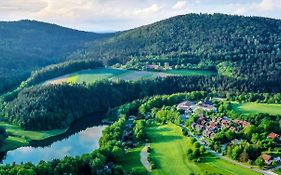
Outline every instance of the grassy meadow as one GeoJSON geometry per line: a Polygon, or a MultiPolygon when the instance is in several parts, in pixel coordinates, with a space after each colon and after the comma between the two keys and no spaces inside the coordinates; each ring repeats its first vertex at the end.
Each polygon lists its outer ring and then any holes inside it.
{"type": "Polygon", "coordinates": [[[148,131],[148,134],[151,141],[152,154],[152,158],[155,163],[157,168],[152,171],[152,175],[169,174],[177,175],[188,174],[203,174],[207,172],[210,173],[222,174],[237,175],[244,174],[253,175],[257,173],[245,168],[236,165],[226,161],[218,158],[208,153],[203,157],[202,162],[198,163],[192,162],[187,159],[187,148],[191,146],[190,138],[183,136],[180,127],[170,124],[168,125],[151,127],[148,131]]]}
{"type": "Polygon", "coordinates": [[[170,74],[178,75],[187,76],[192,76],[199,75],[210,76],[218,74],[216,73],[218,72],[207,70],[197,70],[193,69],[195,70],[191,69],[181,69],[177,70],[173,70],[165,71],[165,73],[170,74]]]}
{"type": "Polygon", "coordinates": [[[143,71],[127,70],[123,69],[103,68],[99,68],[101,69],[85,70],[84,70],[69,74],[53,79],[49,80],[44,83],[49,84],[56,84],[64,82],[71,83],[81,83],[85,82],[87,83],[91,83],[98,80],[107,79],[118,80],[116,79],[127,80],[131,80],[150,79],[158,77],[175,76],[175,75],[182,76],[204,75],[212,75],[216,74],[216,72],[201,70],[191,70],[187,69],[179,70],[172,70],[160,72],[150,71],[143,71]]]}
{"type": "Polygon", "coordinates": [[[64,133],[67,130],[59,130],[39,131],[28,131],[18,126],[12,125],[4,122],[0,122],[0,127],[1,127],[5,128],[8,134],[9,135],[0,151],[3,151],[15,149],[19,147],[28,145],[30,140],[41,140],[57,135],[64,133]]]}
{"type": "Polygon", "coordinates": [[[246,103],[238,103],[232,102],[231,106],[233,107],[231,108],[237,112],[248,115],[249,114],[266,113],[273,115],[281,115],[281,104],[275,104],[257,103],[252,102],[246,103]]]}

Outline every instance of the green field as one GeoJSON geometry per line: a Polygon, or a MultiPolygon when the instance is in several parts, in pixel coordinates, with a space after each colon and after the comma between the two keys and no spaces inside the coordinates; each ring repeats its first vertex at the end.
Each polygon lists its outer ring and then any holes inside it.
{"type": "Polygon", "coordinates": [[[279,175],[281,175],[281,169],[277,169],[279,170],[273,171],[279,175]]]}
{"type": "Polygon", "coordinates": [[[123,158],[123,159],[118,162],[118,164],[122,165],[126,172],[131,172],[133,168],[136,169],[137,169],[137,171],[141,173],[142,172],[146,172],[146,170],[143,166],[140,160],[140,153],[143,147],[144,146],[141,146],[136,148],[130,149],[129,149],[127,153],[123,158]]]}
{"type": "Polygon", "coordinates": [[[233,107],[231,108],[237,112],[248,115],[249,114],[266,113],[274,115],[281,115],[281,104],[275,104],[257,103],[252,103],[254,102],[248,103],[240,103],[232,102],[231,106],[233,107]]]}
{"type": "Polygon", "coordinates": [[[55,84],[64,82],[73,83],[84,83],[82,82],[90,83],[98,80],[107,79],[118,80],[116,79],[127,80],[132,80],[149,79],[158,77],[162,77],[178,75],[186,76],[197,75],[212,75],[216,73],[214,72],[202,70],[173,70],[160,72],[146,71],[139,71],[120,69],[106,68],[102,68],[100,69],[86,70],[80,71],[70,74],[65,75],[54,79],[49,80],[45,83],[50,84],[48,83],[55,84]]]}
{"type": "Polygon", "coordinates": [[[173,175],[192,174],[192,173],[196,174],[213,173],[220,174],[239,175],[244,174],[251,175],[256,173],[250,170],[233,164],[221,159],[217,158],[209,153],[205,155],[200,163],[195,163],[187,159],[187,150],[190,145],[190,138],[182,136],[181,128],[171,124],[167,125],[157,127],[157,126],[149,128],[148,133],[151,141],[152,153],[152,157],[156,165],[157,169],[152,171],[152,175],[173,174],[173,175]]]}
{"type": "Polygon", "coordinates": [[[179,70],[173,70],[165,71],[165,73],[170,74],[180,75],[187,76],[202,75],[209,76],[218,74],[216,73],[218,72],[207,70],[199,70],[185,69],[181,69],[179,70]]]}
{"type": "Polygon", "coordinates": [[[9,136],[6,140],[1,149],[1,151],[11,150],[19,147],[28,145],[30,140],[41,140],[57,135],[64,133],[67,130],[60,130],[40,131],[28,131],[23,129],[23,128],[13,125],[4,122],[0,122],[0,127],[1,127],[5,128],[9,136]]]}

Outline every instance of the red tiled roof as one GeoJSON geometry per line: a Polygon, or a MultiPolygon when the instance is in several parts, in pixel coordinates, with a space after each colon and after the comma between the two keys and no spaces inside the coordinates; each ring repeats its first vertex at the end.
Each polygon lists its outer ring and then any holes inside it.
{"type": "Polygon", "coordinates": [[[272,132],[268,135],[268,138],[275,139],[280,137],[280,135],[272,132]]]}
{"type": "Polygon", "coordinates": [[[268,161],[272,159],[272,157],[270,155],[264,154],[261,156],[265,161],[268,161]]]}

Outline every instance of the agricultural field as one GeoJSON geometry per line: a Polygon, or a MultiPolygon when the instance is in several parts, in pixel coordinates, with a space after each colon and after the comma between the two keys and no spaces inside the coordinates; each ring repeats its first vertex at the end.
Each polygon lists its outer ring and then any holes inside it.
{"type": "Polygon", "coordinates": [[[152,158],[155,163],[157,168],[152,171],[152,175],[169,174],[179,175],[186,174],[203,174],[207,172],[209,173],[224,174],[236,175],[245,174],[251,175],[256,173],[250,170],[233,164],[224,160],[218,158],[208,153],[203,157],[201,163],[196,163],[188,160],[187,155],[187,150],[191,143],[190,138],[183,136],[182,132],[180,127],[170,124],[166,125],[152,127],[148,129],[148,134],[151,141],[152,154],[152,158]]]}
{"type": "Polygon", "coordinates": [[[178,75],[187,76],[191,76],[200,75],[209,76],[216,75],[217,73],[216,71],[204,70],[199,70],[185,69],[182,69],[178,70],[173,70],[165,71],[165,73],[170,74],[178,75]]]}
{"type": "Polygon", "coordinates": [[[273,115],[281,115],[281,104],[275,104],[257,103],[252,102],[246,103],[240,103],[232,102],[231,106],[233,107],[231,108],[237,112],[248,115],[249,114],[263,113],[267,113],[273,115]]]}
{"type": "Polygon", "coordinates": [[[173,70],[160,72],[148,71],[138,71],[121,69],[105,68],[100,68],[102,69],[84,70],[80,71],[53,79],[46,81],[45,84],[57,84],[65,82],[70,83],[81,83],[85,82],[87,83],[91,83],[98,80],[107,79],[118,80],[116,79],[127,80],[131,80],[150,79],[160,77],[173,76],[177,75],[182,76],[204,75],[213,75],[216,73],[215,72],[200,70],[173,70]]]}
{"type": "Polygon", "coordinates": [[[1,151],[11,150],[19,147],[28,145],[30,140],[41,140],[57,135],[64,133],[66,130],[59,130],[39,131],[28,131],[18,126],[12,125],[4,122],[0,122],[0,127],[1,127],[5,128],[9,136],[8,137],[5,142],[6,142],[2,148],[1,147],[1,151]]]}

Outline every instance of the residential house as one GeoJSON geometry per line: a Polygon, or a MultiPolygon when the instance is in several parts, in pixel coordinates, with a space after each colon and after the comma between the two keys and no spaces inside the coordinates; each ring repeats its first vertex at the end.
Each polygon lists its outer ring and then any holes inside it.
{"type": "Polygon", "coordinates": [[[271,165],[271,164],[273,160],[272,156],[271,156],[267,154],[264,154],[261,156],[264,161],[267,165],[271,165]]]}
{"type": "Polygon", "coordinates": [[[280,140],[281,139],[279,134],[272,132],[269,134],[268,134],[267,138],[276,140],[276,139],[280,140]]]}

